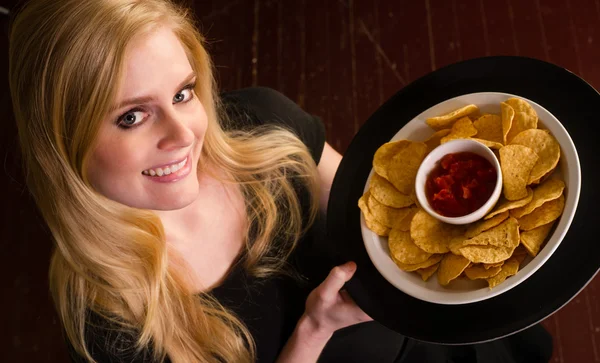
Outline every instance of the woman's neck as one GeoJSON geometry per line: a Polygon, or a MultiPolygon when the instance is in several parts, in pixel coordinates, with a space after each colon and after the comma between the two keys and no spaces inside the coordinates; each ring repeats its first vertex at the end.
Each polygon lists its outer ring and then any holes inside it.
{"type": "Polygon", "coordinates": [[[221,181],[223,176],[215,173],[199,173],[199,190],[198,197],[189,205],[181,209],[172,211],[157,211],[164,228],[167,242],[181,257],[187,264],[193,274],[195,282],[192,283],[196,290],[206,290],[219,284],[232,266],[243,247],[246,233],[246,215],[244,199],[241,191],[238,185],[221,181]]]}

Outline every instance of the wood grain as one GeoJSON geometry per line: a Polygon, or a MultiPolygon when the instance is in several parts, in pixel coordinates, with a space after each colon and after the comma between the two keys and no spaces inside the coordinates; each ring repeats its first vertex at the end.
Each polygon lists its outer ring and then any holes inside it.
{"type": "MultiPolygon", "coordinates": [[[[328,141],[341,152],[345,151],[359,128],[382,103],[410,82],[438,68],[462,60],[489,55],[520,55],[553,62],[583,77],[594,87],[600,87],[600,0],[594,0],[372,0],[227,0],[182,0],[193,9],[200,23],[216,68],[217,79],[222,91],[257,85],[271,87],[281,91],[308,111],[321,117],[326,125],[328,141]]],[[[66,362],[67,358],[60,328],[49,297],[46,279],[51,245],[48,233],[24,187],[8,90],[8,62],[7,17],[0,16],[2,35],[0,39],[0,85],[4,90],[0,95],[0,118],[3,122],[0,138],[0,154],[5,178],[1,178],[2,214],[0,237],[1,255],[0,274],[5,277],[0,302],[4,325],[3,347],[0,351],[0,362],[66,362]]],[[[554,337],[553,362],[600,362],[600,279],[596,278],[570,303],[542,323],[554,337]]],[[[18,1],[8,0],[4,6],[12,9],[18,1]]]]}

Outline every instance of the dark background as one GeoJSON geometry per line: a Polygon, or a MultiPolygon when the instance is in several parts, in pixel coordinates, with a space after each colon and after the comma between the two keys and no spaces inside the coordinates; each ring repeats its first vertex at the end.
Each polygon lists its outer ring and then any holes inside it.
{"type": "MultiPolygon", "coordinates": [[[[181,0],[194,10],[203,32],[210,42],[209,51],[213,56],[220,88],[226,90],[258,85],[271,87],[283,93],[310,112],[323,118],[326,124],[329,142],[343,153],[362,124],[384,101],[410,82],[436,69],[458,61],[489,55],[521,55],[552,62],[577,74],[597,88],[600,84],[600,0],[246,0],[206,1],[181,0]]],[[[64,362],[66,356],[58,322],[48,292],[47,273],[51,244],[47,231],[24,187],[22,173],[16,151],[18,147],[8,88],[8,17],[0,15],[0,158],[3,176],[0,180],[0,197],[2,214],[0,234],[0,274],[3,278],[0,303],[0,362],[64,362]]],[[[600,279],[596,278],[566,306],[543,322],[555,339],[553,362],[600,362],[600,279]]],[[[14,8],[18,0],[2,0],[0,6],[14,8]]]]}

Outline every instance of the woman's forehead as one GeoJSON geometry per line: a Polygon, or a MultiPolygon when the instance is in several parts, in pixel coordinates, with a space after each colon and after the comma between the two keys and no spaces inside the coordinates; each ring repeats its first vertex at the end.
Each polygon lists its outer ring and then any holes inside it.
{"type": "Polygon", "coordinates": [[[118,99],[122,101],[125,97],[129,98],[143,96],[136,93],[144,93],[168,90],[172,91],[181,81],[189,76],[193,69],[189,61],[185,50],[178,38],[170,28],[163,26],[144,34],[134,37],[128,47],[124,59],[122,80],[119,88],[118,99]]]}

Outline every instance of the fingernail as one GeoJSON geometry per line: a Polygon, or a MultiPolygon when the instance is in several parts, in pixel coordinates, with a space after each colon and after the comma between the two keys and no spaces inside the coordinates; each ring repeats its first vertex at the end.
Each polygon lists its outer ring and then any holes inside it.
{"type": "Polygon", "coordinates": [[[355,262],[351,261],[349,261],[343,265],[345,270],[349,272],[353,272],[355,271],[357,266],[355,262]]]}

